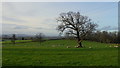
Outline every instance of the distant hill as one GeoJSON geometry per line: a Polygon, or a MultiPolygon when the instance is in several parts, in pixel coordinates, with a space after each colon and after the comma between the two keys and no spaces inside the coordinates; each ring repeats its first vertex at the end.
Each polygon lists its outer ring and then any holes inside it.
{"type": "MultiPolygon", "coordinates": [[[[64,37],[56,36],[44,36],[45,39],[48,39],[55,40],[63,38],[64,37]]],[[[35,35],[31,35],[23,34],[16,34],[16,38],[23,37],[35,37],[35,35]]],[[[2,39],[2,37],[5,38],[11,38],[13,34],[4,34],[0,36],[2,39]]]]}
{"type": "MultiPolygon", "coordinates": [[[[16,34],[16,37],[32,37],[32,35],[22,34],[16,34]]],[[[4,34],[0,36],[1,37],[12,37],[12,34],[4,34]]]]}

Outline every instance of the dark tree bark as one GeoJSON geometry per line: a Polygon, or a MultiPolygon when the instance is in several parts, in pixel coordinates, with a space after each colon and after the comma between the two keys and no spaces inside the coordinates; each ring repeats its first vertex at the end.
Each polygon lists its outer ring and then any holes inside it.
{"type": "Polygon", "coordinates": [[[14,45],[15,43],[16,38],[15,34],[13,34],[12,39],[13,40],[11,40],[14,45]]]}
{"type": "Polygon", "coordinates": [[[79,36],[79,32],[77,30],[77,38],[78,44],[78,48],[81,47],[82,47],[82,43],[80,37],[79,36]]]}
{"type": "Polygon", "coordinates": [[[80,40],[78,47],[83,47],[82,44],[82,42],[80,40]]]}

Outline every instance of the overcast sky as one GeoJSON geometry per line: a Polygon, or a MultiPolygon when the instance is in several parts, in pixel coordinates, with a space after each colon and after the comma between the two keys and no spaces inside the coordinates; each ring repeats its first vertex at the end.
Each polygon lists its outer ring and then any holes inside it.
{"type": "Polygon", "coordinates": [[[66,12],[71,11],[78,12],[78,11],[83,15],[87,16],[93,20],[91,21],[93,21],[99,25],[100,26],[96,29],[103,30],[110,30],[112,31],[117,30],[118,26],[118,3],[116,2],[30,2],[7,2],[2,4],[2,24],[3,34],[28,34],[32,35],[41,32],[45,34],[45,35],[54,36],[54,35],[57,36],[58,34],[58,30],[57,32],[56,28],[58,24],[56,21],[56,19],[59,15],[62,12],[66,12]]]}

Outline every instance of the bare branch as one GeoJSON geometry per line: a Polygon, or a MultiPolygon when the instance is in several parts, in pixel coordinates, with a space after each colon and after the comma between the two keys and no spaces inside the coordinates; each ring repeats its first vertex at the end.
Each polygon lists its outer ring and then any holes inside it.
{"type": "Polygon", "coordinates": [[[67,29],[71,29],[67,31],[69,32],[68,33],[78,36],[77,37],[79,41],[79,38],[85,38],[83,37],[90,33],[92,33],[95,29],[97,25],[91,22],[91,19],[90,19],[86,16],[81,15],[79,12],[69,12],[67,13],[61,13],[59,18],[58,16],[57,22],[58,20],[61,24],[57,27],[60,32],[62,32],[67,29]]]}

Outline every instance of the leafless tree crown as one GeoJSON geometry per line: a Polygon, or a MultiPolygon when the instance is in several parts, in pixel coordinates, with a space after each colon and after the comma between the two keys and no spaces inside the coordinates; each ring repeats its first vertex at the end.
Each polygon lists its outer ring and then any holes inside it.
{"type": "Polygon", "coordinates": [[[73,35],[77,37],[82,38],[88,34],[95,30],[95,28],[97,25],[98,24],[94,24],[91,20],[91,19],[86,16],[81,15],[79,12],[71,12],[71,11],[67,13],[61,13],[59,17],[57,19],[58,23],[59,21],[60,23],[57,28],[58,31],[60,31],[60,33],[63,33],[64,31],[69,34],[73,35]]]}

